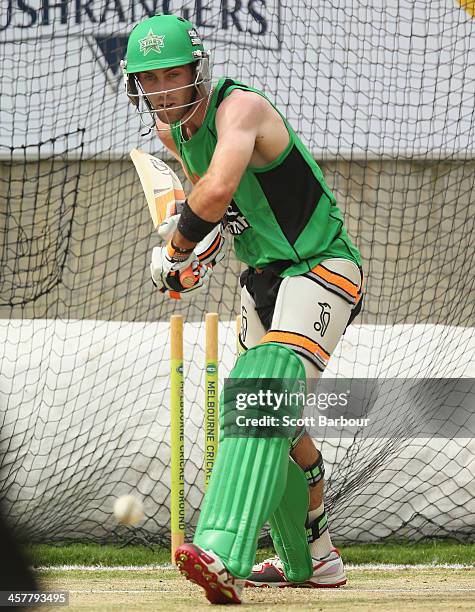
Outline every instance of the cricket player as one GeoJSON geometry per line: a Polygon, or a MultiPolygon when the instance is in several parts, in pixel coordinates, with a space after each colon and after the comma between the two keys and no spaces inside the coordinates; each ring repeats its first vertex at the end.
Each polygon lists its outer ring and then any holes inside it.
{"type": "MultiPolygon", "coordinates": [[[[156,131],[162,143],[180,162],[193,187],[180,215],[171,216],[159,230],[166,245],[152,249],[151,278],[160,289],[173,291],[184,299],[205,290],[227,235],[232,235],[236,257],[249,267],[241,276],[242,331],[240,340],[243,349],[230,376],[239,379],[286,379],[319,378],[344,331],[361,309],[363,283],[360,254],[347,235],[341,213],[320,169],[287,120],[262,92],[226,76],[211,85],[207,53],[193,24],[173,15],[156,15],[136,25],[129,36],[126,59],[123,66],[128,95],[145,125],[156,131]],[[193,287],[183,288],[178,275],[191,265],[196,278],[193,287]]],[[[219,451],[200,514],[193,544],[185,544],[176,551],[176,563],[186,578],[201,585],[211,603],[241,603],[243,586],[284,586],[337,587],[347,582],[339,552],[332,544],[323,500],[324,460],[303,427],[288,437],[225,437],[221,430],[219,451]],[[258,536],[264,523],[269,522],[277,556],[254,566],[258,536]]],[[[221,416],[232,415],[235,405],[222,399],[221,416]]]]}

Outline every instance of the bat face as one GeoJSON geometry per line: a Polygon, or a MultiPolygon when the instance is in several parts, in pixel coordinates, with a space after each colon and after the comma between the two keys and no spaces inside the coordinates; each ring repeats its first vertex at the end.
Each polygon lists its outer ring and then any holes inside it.
{"type": "Polygon", "coordinates": [[[170,186],[170,180],[171,168],[166,163],[159,159],[140,151],[142,160],[144,164],[150,164],[150,174],[152,175],[155,187],[153,188],[155,197],[159,197],[169,190],[170,186]]]}
{"type": "Polygon", "coordinates": [[[146,198],[155,229],[169,216],[175,213],[176,207],[176,203],[183,202],[185,198],[184,191],[178,178],[165,162],[143,151],[136,149],[132,149],[130,155],[140,179],[146,198]]]}
{"type": "MultiPolygon", "coordinates": [[[[166,163],[141,150],[133,149],[130,154],[143,188],[155,229],[169,216],[180,213],[185,199],[185,195],[181,183],[176,175],[166,163]]],[[[190,265],[190,267],[180,273],[180,281],[183,287],[189,288],[194,285],[197,280],[190,265]]],[[[180,297],[174,295],[170,294],[174,297],[180,297]]]]}
{"type": "MultiPolygon", "coordinates": [[[[169,174],[170,170],[169,166],[164,162],[158,158],[156,158],[153,156],[149,155],[142,151],[139,151],[141,155],[142,155],[144,159],[148,159],[149,163],[158,171],[167,175],[169,174]]],[[[134,150],[137,151],[139,150],[134,150]]]]}

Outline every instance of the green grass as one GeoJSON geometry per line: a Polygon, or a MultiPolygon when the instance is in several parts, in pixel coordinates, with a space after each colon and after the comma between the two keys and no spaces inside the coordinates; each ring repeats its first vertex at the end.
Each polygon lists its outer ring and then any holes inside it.
{"type": "Polygon", "coordinates": [[[109,544],[105,545],[76,543],[60,545],[37,544],[28,546],[26,550],[28,555],[34,566],[77,565],[102,565],[107,566],[130,565],[148,565],[155,564],[160,565],[170,563],[170,550],[156,546],[152,548],[133,545],[121,547],[117,545],[109,544]]]}
{"type": "MultiPolygon", "coordinates": [[[[160,547],[149,548],[142,546],[127,546],[88,544],[76,544],[52,545],[40,544],[27,546],[26,551],[34,566],[83,565],[105,565],[103,566],[165,564],[170,563],[170,551],[160,547]]],[[[407,564],[431,564],[456,563],[473,565],[475,557],[475,544],[463,544],[453,541],[428,541],[414,544],[389,543],[350,545],[340,547],[345,562],[353,564],[382,563],[407,564]]],[[[259,549],[257,556],[258,561],[274,554],[271,549],[259,549]]]]}
{"type": "Polygon", "coordinates": [[[428,541],[415,544],[386,543],[376,544],[366,544],[346,546],[341,546],[341,552],[346,563],[357,564],[380,563],[409,564],[460,564],[473,565],[475,557],[475,544],[463,544],[453,541],[428,541]]]}

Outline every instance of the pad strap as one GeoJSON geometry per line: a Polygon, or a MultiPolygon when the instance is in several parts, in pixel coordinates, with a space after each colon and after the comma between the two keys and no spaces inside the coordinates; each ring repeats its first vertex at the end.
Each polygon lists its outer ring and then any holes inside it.
{"type": "Polygon", "coordinates": [[[304,468],[305,477],[306,477],[309,487],[313,487],[317,484],[324,478],[325,470],[322,454],[320,452],[318,459],[311,465],[304,468]]]}
{"type": "Polygon", "coordinates": [[[328,530],[328,519],[325,510],[322,514],[311,522],[309,523],[308,518],[306,522],[307,540],[309,544],[320,538],[323,533],[328,530]]]}

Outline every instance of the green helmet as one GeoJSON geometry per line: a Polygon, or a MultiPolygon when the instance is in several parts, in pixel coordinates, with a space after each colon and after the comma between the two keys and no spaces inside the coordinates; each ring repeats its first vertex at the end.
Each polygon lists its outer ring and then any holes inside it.
{"type": "Polygon", "coordinates": [[[157,112],[152,106],[144,92],[141,88],[136,74],[145,71],[194,64],[194,74],[193,81],[186,87],[194,87],[195,93],[193,100],[183,107],[197,105],[210,94],[209,55],[205,50],[199,36],[191,22],[174,15],[156,15],[137,24],[131,32],[128,40],[126,60],[121,62],[124,77],[126,92],[131,102],[136,108],[142,122],[146,127],[151,128],[155,123],[155,116],[157,112]],[[152,118],[152,125],[148,125],[143,119],[148,113],[152,118]]]}
{"type": "Polygon", "coordinates": [[[196,61],[207,56],[200,38],[194,27],[189,21],[174,15],[156,15],[137,24],[133,29],[129,37],[127,47],[127,58],[124,71],[129,74],[150,70],[185,65],[196,61]]]}

